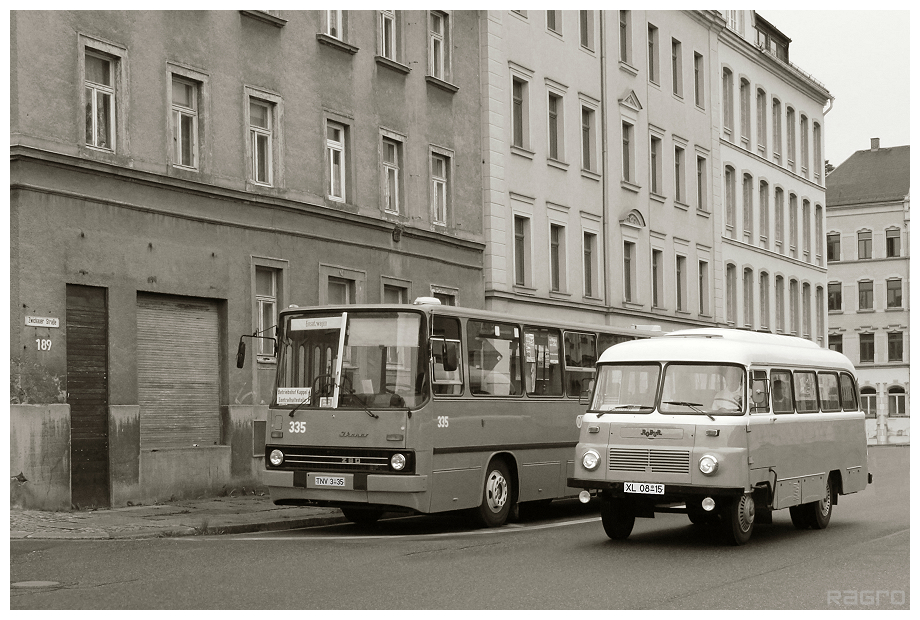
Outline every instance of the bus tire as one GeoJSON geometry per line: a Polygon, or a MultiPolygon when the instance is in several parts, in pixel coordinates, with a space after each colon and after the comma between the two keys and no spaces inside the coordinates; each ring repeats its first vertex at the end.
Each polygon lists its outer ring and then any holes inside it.
{"type": "Polygon", "coordinates": [[[731,498],[729,502],[725,505],[723,515],[724,519],[722,524],[725,537],[728,543],[734,545],[742,545],[748,542],[752,535],[755,516],[755,508],[753,494],[745,493],[731,498]]]}
{"type": "Polygon", "coordinates": [[[378,521],[383,514],[383,510],[346,507],[342,507],[341,510],[347,520],[359,525],[369,525],[378,521]]]}
{"type": "Polygon", "coordinates": [[[604,529],[608,537],[614,540],[625,540],[630,535],[635,523],[635,513],[629,503],[621,499],[604,499],[601,504],[601,516],[604,529]]]}
{"type": "Polygon", "coordinates": [[[795,528],[801,530],[809,529],[810,524],[806,514],[807,504],[803,505],[790,506],[789,511],[790,517],[795,528]]]}
{"type": "Polygon", "coordinates": [[[834,500],[834,486],[829,477],[826,484],[824,497],[820,500],[803,505],[804,513],[809,526],[815,529],[825,529],[830,522],[834,500]]]}
{"type": "Polygon", "coordinates": [[[488,466],[483,488],[481,505],[475,510],[476,521],[485,527],[499,527],[507,521],[513,502],[510,473],[506,464],[502,459],[493,459],[488,466]]]}

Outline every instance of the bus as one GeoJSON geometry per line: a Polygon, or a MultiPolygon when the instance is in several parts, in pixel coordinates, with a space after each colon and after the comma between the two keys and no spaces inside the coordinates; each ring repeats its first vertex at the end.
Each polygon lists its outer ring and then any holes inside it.
{"type": "MultiPolygon", "coordinates": [[[[513,317],[508,314],[443,305],[435,298],[421,298],[414,303],[304,307],[293,306],[280,313],[277,328],[277,374],[273,400],[268,412],[263,480],[274,504],[340,507],[348,520],[362,524],[373,523],[385,512],[434,513],[468,509],[482,526],[501,526],[518,504],[578,496],[578,490],[565,485],[574,470],[573,456],[578,437],[575,419],[586,408],[580,403],[593,378],[598,351],[641,336],[643,332],[513,317]]],[[[246,350],[241,337],[238,364],[241,368],[246,350]]]]}
{"type": "Polygon", "coordinates": [[[603,352],[598,363],[596,382],[588,411],[578,420],[580,432],[576,453],[576,472],[567,485],[583,489],[579,497],[586,502],[594,495],[600,495],[602,526],[611,539],[626,539],[631,533],[636,517],[654,517],[655,513],[685,512],[693,524],[718,526],[730,544],[741,545],[750,540],[754,523],[772,523],[772,511],[788,508],[795,528],[825,529],[840,495],[858,492],[871,483],[865,428],[852,363],[844,356],[801,338],[720,328],[678,330],[654,339],[619,344],[603,352]]]}

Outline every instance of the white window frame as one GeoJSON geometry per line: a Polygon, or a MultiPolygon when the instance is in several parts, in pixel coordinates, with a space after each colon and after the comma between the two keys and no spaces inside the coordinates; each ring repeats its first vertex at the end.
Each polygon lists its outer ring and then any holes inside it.
{"type": "MultiPolygon", "coordinates": [[[[256,288],[254,289],[257,312],[257,329],[260,336],[270,337],[274,336],[269,331],[271,327],[275,325],[278,308],[278,281],[279,273],[277,269],[256,265],[255,270],[255,278],[256,288]],[[258,291],[259,271],[267,272],[270,276],[271,290],[269,294],[262,294],[258,291]]],[[[270,341],[259,338],[256,345],[256,353],[258,361],[274,361],[275,354],[269,352],[271,346],[270,341]]]]}
{"type": "Polygon", "coordinates": [[[383,57],[392,60],[397,60],[397,19],[395,10],[379,10],[378,26],[379,54],[383,57]],[[389,27],[389,36],[388,34],[388,25],[389,27]]]}
{"type": "Polygon", "coordinates": [[[556,161],[565,162],[565,142],[564,137],[565,102],[564,95],[556,90],[547,88],[547,157],[556,161]],[[552,111],[552,103],[555,99],[556,105],[556,109],[552,111]],[[555,140],[556,152],[552,151],[553,140],[555,140]]]}
{"type": "Polygon", "coordinates": [[[173,144],[172,155],[174,167],[192,170],[197,170],[199,166],[199,101],[201,84],[197,82],[172,74],[170,85],[171,124],[173,144]],[[175,102],[174,97],[177,84],[191,89],[191,107],[175,102]],[[191,162],[187,163],[183,162],[181,155],[187,139],[191,141],[191,162]],[[182,131],[182,120],[185,117],[191,118],[190,136],[185,136],[182,131]]]}
{"type": "Polygon", "coordinates": [[[550,276],[550,292],[562,293],[567,290],[566,244],[567,238],[567,229],[565,225],[559,222],[554,221],[550,221],[549,224],[548,236],[550,276]],[[553,237],[555,232],[557,233],[555,243],[553,237]],[[556,282],[552,282],[556,274],[556,282]]]}
{"type": "Polygon", "coordinates": [[[86,146],[95,149],[114,152],[116,148],[116,118],[117,114],[116,83],[118,79],[117,66],[120,59],[87,46],[83,50],[84,55],[83,59],[84,77],[83,88],[85,97],[89,96],[84,105],[90,109],[91,114],[90,125],[84,127],[84,140],[88,131],[92,138],[91,142],[85,142],[86,146]],[[109,85],[91,81],[85,72],[85,62],[87,56],[108,62],[109,85]],[[97,143],[98,133],[98,113],[100,97],[109,97],[108,137],[109,144],[102,145],[97,143]]]}
{"type": "Polygon", "coordinates": [[[343,26],[344,22],[342,10],[323,10],[322,12],[324,16],[324,28],[323,33],[340,41],[344,41],[344,35],[343,26]]]}
{"type": "Polygon", "coordinates": [[[381,202],[384,211],[392,214],[401,215],[403,210],[401,202],[402,184],[402,175],[404,151],[404,140],[392,133],[382,131],[380,144],[381,180],[381,202]],[[392,152],[394,157],[391,161],[388,155],[392,152]]]}
{"type": "Polygon", "coordinates": [[[431,203],[431,216],[433,224],[447,226],[450,212],[452,187],[451,180],[453,174],[452,165],[454,155],[452,151],[437,147],[431,146],[429,152],[431,203]],[[438,174],[436,167],[436,161],[440,161],[443,166],[443,174],[438,174]]]}
{"type": "Polygon", "coordinates": [[[324,130],[326,150],[327,182],[325,195],[330,200],[345,203],[347,198],[346,186],[347,148],[347,126],[331,119],[326,119],[324,130]],[[339,130],[341,139],[337,140],[329,137],[329,129],[339,130]],[[339,195],[335,193],[335,182],[337,178],[340,189],[339,195]],[[336,158],[338,158],[338,171],[336,171],[336,158]]]}
{"type": "Polygon", "coordinates": [[[247,112],[251,112],[252,106],[258,106],[265,109],[267,127],[261,127],[254,124],[251,113],[247,114],[249,130],[250,170],[250,182],[258,185],[271,187],[273,183],[273,163],[274,111],[274,103],[255,97],[248,97],[248,103],[247,112]],[[261,140],[265,140],[265,155],[267,159],[265,167],[266,178],[263,180],[258,178],[260,160],[258,155],[259,151],[258,147],[261,140]]]}
{"type": "Polygon", "coordinates": [[[583,99],[580,102],[580,115],[579,119],[581,139],[581,166],[583,170],[594,173],[599,173],[598,154],[598,108],[594,104],[590,104],[583,99]]]}
{"type": "Polygon", "coordinates": [[[451,16],[448,12],[438,11],[428,11],[428,45],[429,75],[442,81],[449,82],[451,77],[451,66],[452,56],[450,48],[451,40],[451,16]],[[439,20],[440,29],[436,27],[435,19],[439,20]]]}

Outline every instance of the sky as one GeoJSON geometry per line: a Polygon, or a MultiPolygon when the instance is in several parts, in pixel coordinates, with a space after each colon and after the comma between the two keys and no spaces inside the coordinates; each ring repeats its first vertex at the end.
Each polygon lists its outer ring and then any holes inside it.
{"type": "Polygon", "coordinates": [[[825,85],[834,98],[833,106],[825,118],[825,158],[837,167],[856,151],[870,149],[870,138],[880,138],[881,147],[910,145],[910,30],[911,12],[904,10],[854,11],[848,10],[754,10],[790,38],[790,61],[825,85]]]}

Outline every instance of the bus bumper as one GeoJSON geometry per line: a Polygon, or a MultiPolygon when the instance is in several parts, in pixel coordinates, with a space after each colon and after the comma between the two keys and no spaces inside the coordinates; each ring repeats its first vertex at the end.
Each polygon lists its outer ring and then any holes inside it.
{"type": "Polygon", "coordinates": [[[347,474],[318,472],[262,470],[262,483],[269,488],[272,501],[276,503],[298,503],[333,506],[338,505],[358,504],[403,507],[424,512],[428,477],[424,475],[409,475],[347,474]],[[316,474],[327,475],[344,476],[346,480],[345,488],[334,488],[316,487],[314,481],[316,474]]]}
{"type": "Polygon", "coordinates": [[[622,481],[614,481],[568,478],[566,483],[570,487],[601,491],[613,496],[622,497],[629,496],[635,498],[643,498],[647,499],[683,497],[692,496],[729,496],[744,493],[745,489],[738,487],[716,487],[692,485],[685,485],[664,483],[666,493],[662,496],[649,495],[625,494],[622,481]]]}

